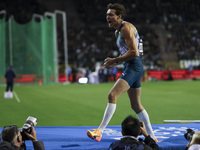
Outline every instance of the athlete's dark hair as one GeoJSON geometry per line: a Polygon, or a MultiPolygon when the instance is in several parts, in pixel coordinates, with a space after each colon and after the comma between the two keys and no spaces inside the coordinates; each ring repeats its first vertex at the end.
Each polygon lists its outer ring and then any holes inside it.
{"type": "Polygon", "coordinates": [[[116,3],[114,4],[110,3],[107,5],[107,9],[115,9],[116,11],[116,15],[120,15],[121,14],[122,15],[122,19],[126,16],[126,12],[124,6],[120,4],[116,3]]]}
{"type": "Polygon", "coordinates": [[[130,115],[124,119],[121,125],[122,129],[123,136],[127,135],[132,136],[138,137],[137,136],[139,135],[140,129],[140,123],[138,119],[130,115]]]}

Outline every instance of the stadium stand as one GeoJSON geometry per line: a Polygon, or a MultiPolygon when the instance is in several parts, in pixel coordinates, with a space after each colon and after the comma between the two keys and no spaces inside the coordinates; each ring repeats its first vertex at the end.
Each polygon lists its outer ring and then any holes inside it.
{"type": "MultiPolygon", "coordinates": [[[[137,28],[144,42],[144,55],[142,58],[145,70],[149,71],[154,70],[162,71],[167,70],[170,68],[174,70],[179,70],[190,69],[187,67],[180,67],[179,62],[185,60],[195,61],[200,59],[200,26],[198,23],[200,20],[200,2],[196,0],[184,0],[182,1],[178,0],[172,1],[160,0],[156,1],[152,0],[148,1],[128,0],[124,1],[120,0],[112,0],[108,2],[114,3],[116,2],[125,4],[128,16],[125,19],[133,23],[137,28]],[[170,62],[177,62],[176,67],[170,62]]],[[[115,39],[113,30],[108,28],[105,17],[106,7],[108,3],[107,1],[100,1],[80,0],[68,1],[66,2],[62,0],[58,2],[44,0],[43,2],[31,1],[27,1],[26,3],[18,2],[20,3],[15,2],[17,7],[5,7],[9,3],[6,1],[1,1],[5,3],[3,4],[0,10],[7,9],[7,18],[13,14],[18,22],[25,23],[29,21],[32,14],[35,13],[43,15],[47,11],[53,11],[57,9],[66,11],[69,23],[68,24],[68,42],[69,64],[78,68],[88,68],[92,71],[95,70],[96,62],[102,63],[105,57],[115,57],[119,55],[118,50],[115,44],[115,39]],[[31,8],[24,10],[28,13],[20,13],[16,14],[17,10],[22,10],[25,6],[31,8]]],[[[62,66],[59,70],[60,73],[64,73],[64,65],[62,28],[58,25],[57,35],[58,39],[59,65],[62,66]]],[[[200,65],[191,65],[193,70],[199,70],[200,65]]]]}
{"type": "MultiPolygon", "coordinates": [[[[194,0],[187,1],[187,0],[179,2],[180,1],[167,1],[163,0],[155,1],[129,1],[123,2],[119,0],[115,1],[108,1],[114,4],[114,2],[123,3],[127,9],[127,14],[132,14],[126,17],[126,19],[135,24],[138,29],[140,34],[143,39],[144,43],[144,55],[142,59],[146,70],[168,70],[169,65],[165,65],[168,61],[173,62],[178,62],[184,59],[190,59],[195,60],[200,58],[199,49],[200,41],[199,34],[200,32],[198,23],[200,14],[199,2],[194,0]],[[187,10],[187,12],[183,10],[187,10]],[[145,13],[150,12],[152,13],[145,13]]],[[[82,42],[82,47],[75,40],[73,46],[78,47],[71,53],[75,53],[74,58],[82,58],[77,60],[79,66],[83,67],[87,66],[85,59],[89,62],[101,61],[107,56],[114,57],[110,50],[117,51],[117,49],[114,43],[115,39],[113,31],[108,29],[105,18],[106,6],[108,2],[104,1],[89,1],[77,0],[77,11],[80,15],[79,17],[82,23],[82,30],[79,31],[77,37],[88,37],[86,41],[82,42]],[[92,51],[98,51],[98,53],[94,53],[91,57],[85,49],[89,49],[92,45],[95,47],[92,51]],[[84,28],[89,29],[88,24],[92,32],[87,32],[89,31],[83,32],[84,28]],[[90,9],[90,6],[93,6],[93,9],[90,9]],[[94,35],[96,40],[93,39],[94,35]],[[100,56],[98,58],[95,56],[100,56]],[[104,39],[101,35],[103,35],[104,39]]],[[[180,69],[180,67],[171,66],[175,69],[180,69]]],[[[193,69],[199,69],[199,65],[198,67],[193,69]]]]}

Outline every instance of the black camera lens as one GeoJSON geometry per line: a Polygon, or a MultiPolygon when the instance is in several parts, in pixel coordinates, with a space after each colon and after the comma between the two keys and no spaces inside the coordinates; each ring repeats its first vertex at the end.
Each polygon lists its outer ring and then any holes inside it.
{"type": "Polygon", "coordinates": [[[184,135],[185,138],[189,141],[191,141],[193,136],[195,132],[191,129],[187,129],[184,135]]]}

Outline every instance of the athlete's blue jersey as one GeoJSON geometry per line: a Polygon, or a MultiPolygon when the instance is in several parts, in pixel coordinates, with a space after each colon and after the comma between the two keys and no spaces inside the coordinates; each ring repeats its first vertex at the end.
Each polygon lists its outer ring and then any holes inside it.
{"type": "MultiPolygon", "coordinates": [[[[117,33],[117,38],[116,42],[119,49],[121,55],[123,55],[128,51],[128,47],[125,42],[125,41],[121,36],[121,29],[123,25],[126,21],[123,21],[118,32],[117,33]]],[[[140,55],[139,50],[139,39],[140,39],[137,29],[135,28],[136,29],[136,33],[135,37],[137,45],[138,55],[140,55]]]]}

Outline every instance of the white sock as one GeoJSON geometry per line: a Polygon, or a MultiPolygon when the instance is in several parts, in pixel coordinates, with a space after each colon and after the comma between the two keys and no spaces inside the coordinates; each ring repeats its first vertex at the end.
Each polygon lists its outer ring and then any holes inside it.
{"type": "Polygon", "coordinates": [[[99,129],[101,134],[103,134],[103,132],[106,127],[110,121],[116,109],[116,104],[108,103],[104,113],[104,116],[102,121],[101,124],[98,129],[99,129]]]}
{"type": "Polygon", "coordinates": [[[147,132],[151,137],[152,138],[155,140],[156,140],[156,138],[153,132],[153,131],[150,121],[149,117],[146,111],[147,110],[143,110],[143,111],[137,114],[139,118],[139,120],[144,122],[146,129],[147,132]]]}

